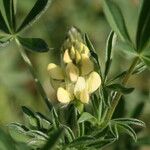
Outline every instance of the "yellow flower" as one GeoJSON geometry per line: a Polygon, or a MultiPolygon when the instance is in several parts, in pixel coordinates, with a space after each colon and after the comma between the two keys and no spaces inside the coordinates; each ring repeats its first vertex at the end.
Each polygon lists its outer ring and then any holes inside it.
{"type": "Polygon", "coordinates": [[[66,73],[67,77],[71,80],[69,81],[76,82],[77,81],[79,74],[79,69],[72,63],[68,63],[66,67],[66,73]]]}
{"type": "Polygon", "coordinates": [[[99,88],[101,84],[101,80],[100,75],[96,72],[94,70],[94,64],[90,58],[90,52],[88,48],[81,40],[81,38],[79,41],[79,33],[77,34],[72,33],[76,31],[74,28],[72,31],[69,31],[69,38],[68,38],[63,46],[63,54],[62,58],[64,63],[63,67],[61,67],[55,64],[51,63],[49,64],[47,69],[49,73],[50,77],[50,81],[55,90],[56,90],[57,96],[58,101],[62,103],[69,103],[74,100],[78,100],[82,102],[83,103],[89,103],[90,97],[90,95],[94,92],[99,88]]]}

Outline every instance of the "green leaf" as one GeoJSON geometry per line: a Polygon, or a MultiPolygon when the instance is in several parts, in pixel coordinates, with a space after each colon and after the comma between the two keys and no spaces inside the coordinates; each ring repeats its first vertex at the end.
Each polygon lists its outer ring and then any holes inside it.
{"type": "Polygon", "coordinates": [[[27,131],[26,134],[26,135],[30,137],[30,139],[26,144],[31,147],[35,149],[36,148],[42,148],[44,146],[48,139],[48,136],[44,133],[40,131],[36,130],[29,130],[31,131],[27,131]]]}
{"type": "Polygon", "coordinates": [[[111,144],[117,140],[115,138],[111,138],[109,139],[105,139],[101,140],[103,139],[98,140],[94,140],[94,142],[93,142],[88,145],[87,146],[87,147],[91,147],[92,148],[93,147],[97,149],[100,149],[105,147],[111,144]]]}
{"type": "Polygon", "coordinates": [[[116,44],[115,48],[120,50],[125,53],[133,57],[133,56],[137,55],[134,47],[131,43],[125,42],[121,40],[118,39],[116,44]]]}
{"type": "Polygon", "coordinates": [[[113,41],[114,43],[114,36],[115,38],[114,34],[115,35],[113,31],[109,34],[109,36],[107,40],[106,48],[106,52],[105,67],[104,77],[106,80],[107,76],[107,75],[109,71],[111,65],[112,59],[112,49],[114,45],[113,41]]]}
{"type": "Polygon", "coordinates": [[[2,15],[1,10],[0,9],[0,30],[4,32],[9,34],[10,33],[6,23],[2,15]]]}
{"type": "Polygon", "coordinates": [[[117,124],[112,125],[110,124],[109,126],[110,130],[113,135],[114,138],[118,139],[119,137],[119,133],[117,128],[117,124]]]}
{"type": "Polygon", "coordinates": [[[54,133],[50,135],[48,141],[45,145],[41,150],[53,150],[56,145],[59,141],[63,133],[63,128],[59,128],[59,129],[53,132],[54,133]]]}
{"type": "Polygon", "coordinates": [[[75,138],[75,136],[73,132],[70,128],[71,127],[65,126],[67,125],[62,125],[63,129],[64,127],[65,134],[69,142],[72,142],[75,138]]]}
{"type": "Polygon", "coordinates": [[[10,28],[14,31],[15,31],[15,19],[14,8],[15,10],[14,4],[14,0],[3,0],[5,11],[8,23],[10,28]]]}
{"type": "Polygon", "coordinates": [[[56,110],[53,106],[51,113],[52,123],[55,128],[59,127],[60,122],[59,121],[58,115],[56,110]]]}
{"type": "Polygon", "coordinates": [[[101,75],[102,75],[101,71],[102,73],[101,69],[101,65],[100,64],[98,55],[97,55],[93,45],[92,44],[87,34],[85,34],[85,41],[87,45],[88,49],[89,48],[91,55],[94,59],[96,63],[96,64],[98,67],[100,74],[101,75]]]}
{"type": "Polygon", "coordinates": [[[48,117],[46,117],[42,114],[38,112],[36,113],[35,114],[36,118],[39,120],[40,128],[44,129],[48,129],[47,130],[51,128],[51,123],[49,119],[46,118],[48,117]]]}
{"type": "Polygon", "coordinates": [[[33,112],[28,108],[24,106],[22,106],[23,114],[24,112],[25,116],[29,122],[30,125],[34,127],[39,127],[39,121],[33,112]]]}
{"type": "Polygon", "coordinates": [[[20,142],[24,142],[25,143],[29,141],[31,137],[26,134],[28,130],[26,127],[18,123],[10,123],[12,124],[8,125],[9,129],[9,132],[11,136],[15,141],[20,142]]]}
{"type": "Polygon", "coordinates": [[[127,41],[127,42],[131,43],[131,42],[128,32],[126,28],[125,22],[121,11],[119,7],[113,2],[109,0],[103,0],[103,4],[104,12],[109,23],[112,28],[118,35],[123,41],[127,41]]]}
{"type": "Polygon", "coordinates": [[[5,47],[11,42],[13,38],[9,36],[0,36],[0,47],[5,47]]]}
{"type": "Polygon", "coordinates": [[[91,134],[93,138],[94,137],[96,139],[102,137],[100,138],[104,138],[107,134],[109,130],[109,128],[107,127],[104,129],[95,129],[94,132],[93,130],[91,134]]]}
{"type": "Polygon", "coordinates": [[[22,46],[27,49],[35,52],[47,52],[49,50],[48,46],[45,42],[44,40],[37,38],[26,38],[18,37],[18,39],[22,46]]]}
{"type": "Polygon", "coordinates": [[[90,136],[83,136],[78,138],[77,138],[72,142],[67,145],[67,147],[75,147],[82,146],[86,145],[95,140],[96,139],[90,136]]]}
{"type": "Polygon", "coordinates": [[[34,138],[35,140],[35,138],[44,140],[48,139],[48,136],[44,133],[40,131],[36,130],[29,130],[29,132],[28,130],[26,134],[32,138],[34,138]]]}
{"type": "Polygon", "coordinates": [[[120,92],[124,94],[128,94],[132,92],[133,92],[134,88],[127,88],[122,85],[118,84],[109,84],[111,85],[107,85],[107,88],[112,90],[115,91],[120,92]]]}
{"type": "Polygon", "coordinates": [[[132,137],[134,141],[137,141],[137,136],[135,132],[129,125],[123,124],[118,124],[118,126],[119,126],[128,134],[132,137]]]}
{"type": "Polygon", "coordinates": [[[20,31],[25,29],[30,26],[36,21],[38,20],[36,19],[40,19],[39,18],[47,9],[51,2],[51,0],[37,0],[37,1],[31,10],[22,23],[18,29],[17,32],[21,32],[20,31]]]}
{"type": "Polygon", "coordinates": [[[97,120],[94,116],[87,112],[83,112],[79,119],[78,118],[78,123],[82,123],[83,122],[88,121],[94,124],[95,122],[96,124],[97,120]]]}
{"type": "Polygon", "coordinates": [[[114,122],[115,120],[115,122],[124,124],[133,125],[144,127],[146,126],[144,122],[140,120],[133,118],[120,118],[116,119],[113,119],[114,122]]]}
{"type": "Polygon", "coordinates": [[[34,138],[30,140],[27,144],[28,146],[34,149],[38,149],[43,147],[47,141],[42,139],[34,138]]]}
{"type": "Polygon", "coordinates": [[[150,24],[150,15],[149,11],[150,1],[148,0],[143,0],[142,5],[140,12],[140,13],[138,21],[137,33],[136,38],[136,43],[138,51],[141,51],[147,43],[150,37],[150,32],[149,28],[150,24]]]}

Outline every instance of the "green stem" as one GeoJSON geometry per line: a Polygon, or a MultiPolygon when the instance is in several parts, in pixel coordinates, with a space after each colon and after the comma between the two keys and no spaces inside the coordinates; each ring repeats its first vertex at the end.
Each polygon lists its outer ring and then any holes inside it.
{"type": "Polygon", "coordinates": [[[17,40],[19,39],[15,39],[17,44],[19,48],[20,53],[23,59],[31,73],[36,85],[38,90],[44,101],[49,109],[50,110],[52,110],[52,105],[49,100],[42,85],[37,77],[37,76],[34,69],[32,64],[26,53],[26,52],[22,46],[21,45],[19,41],[17,40]]]}
{"type": "MultiPolygon", "coordinates": [[[[108,108],[108,110],[105,117],[104,116],[104,121],[101,125],[102,128],[105,128],[111,119],[116,108],[116,106],[117,106],[122,95],[122,93],[120,92],[118,92],[112,101],[111,104],[110,108],[108,108]]],[[[133,71],[139,60],[139,59],[137,56],[133,61],[129,69],[124,78],[122,82],[122,85],[126,85],[127,83],[127,82],[132,74],[133,71]]]]}

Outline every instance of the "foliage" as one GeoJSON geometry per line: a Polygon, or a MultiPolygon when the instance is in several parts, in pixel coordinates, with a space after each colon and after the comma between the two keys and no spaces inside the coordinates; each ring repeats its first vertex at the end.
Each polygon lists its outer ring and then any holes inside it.
{"type": "MultiPolygon", "coordinates": [[[[145,122],[134,118],[142,111],[143,103],[139,104],[130,118],[125,118],[124,116],[113,118],[113,115],[120,100],[124,95],[132,93],[134,89],[127,86],[127,82],[130,76],[141,72],[150,66],[150,56],[148,52],[148,46],[150,38],[150,34],[148,29],[150,21],[148,6],[150,4],[148,0],[143,0],[142,6],[140,11],[136,36],[136,42],[132,42],[130,36],[126,27],[125,20],[120,9],[117,4],[109,0],[103,0],[103,6],[106,17],[113,31],[109,35],[106,46],[105,67],[103,70],[100,60],[94,47],[87,34],[83,34],[75,28],[71,28],[69,32],[71,37],[75,35],[78,35],[80,39],[84,39],[84,43],[90,51],[91,57],[96,67],[96,71],[100,74],[102,83],[100,88],[91,96],[91,100],[89,104],[85,105],[83,109],[81,103],[70,103],[64,107],[55,107],[48,98],[35,72],[34,68],[27,55],[26,50],[37,52],[46,52],[49,50],[48,46],[44,40],[37,38],[24,38],[20,33],[30,26],[34,22],[44,13],[51,1],[52,0],[38,0],[20,25],[16,25],[16,8],[14,0],[5,0],[3,1],[6,17],[6,21],[1,12],[0,13],[0,29],[3,33],[0,37],[0,46],[6,46],[15,40],[23,59],[28,67],[32,75],[37,86],[38,90],[47,106],[50,114],[46,116],[39,112],[35,112],[25,106],[21,107],[27,122],[25,125],[18,123],[11,123],[9,126],[9,131],[12,138],[17,142],[26,143],[29,148],[45,150],[56,149],[81,149],[85,150],[92,149],[94,150],[103,148],[113,143],[119,139],[122,132],[128,134],[135,141],[137,141],[135,126],[139,128],[145,127],[145,122]],[[129,69],[122,72],[110,80],[108,77],[111,71],[111,66],[114,59],[112,53],[116,44],[116,40],[121,41],[125,46],[129,47],[128,53],[130,54],[131,51],[135,53],[135,57],[129,69]],[[123,79],[120,83],[115,81],[119,79],[123,79]],[[61,113],[65,115],[62,117],[61,113]]],[[[138,140],[137,145],[143,143],[149,138],[138,140]]],[[[1,131],[4,136],[9,139],[10,137],[1,131]]],[[[7,144],[3,143],[1,145],[7,149],[7,144]]],[[[9,143],[12,143],[11,139],[9,143]]]]}

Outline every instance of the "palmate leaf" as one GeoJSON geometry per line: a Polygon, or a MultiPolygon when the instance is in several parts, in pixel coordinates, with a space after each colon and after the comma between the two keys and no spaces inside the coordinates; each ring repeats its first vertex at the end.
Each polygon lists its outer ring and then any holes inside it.
{"type": "Polygon", "coordinates": [[[48,46],[45,41],[39,38],[26,38],[18,37],[18,39],[22,46],[28,50],[30,50],[36,52],[47,52],[49,50],[48,46]]]}
{"type": "Polygon", "coordinates": [[[122,13],[120,9],[115,3],[110,0],[103,0],[103,4],[104,12],[109,23],[112,28],[118,35],[123,41],[127,41],[127,42],[131,43],[131,42],[128,32],[126,28],[125,21],[123,17],[122,13]]]}
{"type": "Polygon", "coordinates": [[[116,47],[115,48],[120,50],[125,53],[128,54],[130,53],[130,57],[132,57],[136,55],[137,55],[137,54],[134,47],[131,43],[125,42],[119,39],[117,39],[116,47]]]}
{"type": "Polygon", "coordinates": [[[134,125],[142,127],[145,127],[146,126],[144,122],[140,120],[133,118],[117,118],[119,119],[114,119],[112,120],[118,123],[126,124],[130,125],[134,125]]]}
{"type": "Polygon", "coordinates": [[[45,129],[47,130],[51,128],[51,122],[47,117],[42,114],[38,112],[36,112],[35,115],[38,120],[39,120],[39,124],[40,128],[45,129]]]}
{"type": "Polygon", "coordinates": [[[22,110],[25,115],[26,118],[31,126],[35,127],[39,127],[40,124],[39,121],[34,112],[33,112],[28,108],[24,106],[22,106],[22,110]]]}
{"type": "Polygon", "coordinates": [[[8,23],[11,30],[15,31],[15,9],[14,11],[15,7],[14,4],[14,0],[3,0],[5,11],[8,23]]]}
{"type": "MultiPolygon", "coordinates": [[[[111,124],[113,125],[117,125],[117,127],[121,127],[122,130],[123,128],[123,132],[124,131],[132,137],[134,141],[137,141],[137,137],[135,132],[131,126],[129,125],[134,125],[142,127],[145,127],[145,123],[142,121],[137,119],[131,118],[119,118],[111,120],[111,124]]],[[[119,128],[116,129],[118,130],[119,128]]]]}
{"type": "Polygon", "coordinates": [[[6,23],[2,15],[1,10],[0,9],[0,30],[4,32],[9,34],[10,33],[6,23]]]}
{"type": "Polygon", "coordinates": [[[77,138],[66,146],[69,147],[77,147],[84,146],[94,141],[96,139],[94,137],[90,136],[83,136],[78,138],[77,138]]]}
{"type": "Polygon", "coordinates": [[[90,123],[94,124],[98,121],[97,120],[94,116],[87,112],[83,112],[78,120],[78,123],[81,123],[87,121],[92,122],[90,123]]]}
{"type": "Polygon", "coordinates": [[[25,133],[30,130],[23,125],[18,123],[12,123],[8,126],[9,128],[9,132],[11,136],[14,140],[18,142],[22,142],[26,143],[30,140],[30,136],[29,136],[25,133]]]}
{"type": "Polygon", "coordinates": [[[142,5],[140,12],[139,18],[138,20],[138,24],[136,36],[136,43],[137,49],[139,52],[142,51],[142,50],[147,43],[150,37],[150,29],[149,31],[150,23],[150,10],[149,12],[150,1],[148,0],[143,0],[142,5]]]}
{"type": "Polygon", "coordinates": [[[27,132],[26,135],[28,135],[30,138],[28,142],[26,144],[30,147],[35,149],[40,148],[42,148],[44,146],[48,139],[48,136],[44,133],[37,130],[31,130],[27,132]]]}
{"type": "Polygon", "coordinates": [[[135,132],[130,126],[126,124],[122,124],[118,123],[118,127],[119,126],[128,134],[132,137],[134,141],[137,141],[137,136],[135,132]]]}
{"type": "Polygon", "coordinates": [[[117,124],[111,125],[110,123],[109,127],[111,132],[114,137],[114,138],[118,139],[119,137],[119,133],[117,128],[117,124]]]}
{"type": "Polygon", "coordinates": [[[26,134],[32,138],[33,138],[36,139],[34,138],[46,140],[48,139],[48,136],[44,133],[40,131],[36,130],[29,130],[29,132],[28,130],[26,134]]]}
{"type": "Polygon", "coordinates": [[[51,0],[37,0],[37,1],[30,12],[29,13],[24,20],[20,26],[17,30],[17,32],[21,32],[20,31],[25,29],[26,28],[30,26],[38,19],[39,19],[39,18],[46,10],[50,4],[51,2],[51,0]]]}
{"type": "Polygon", "coordinates": [[[105,139],[95,140],[93,142],[89,143],[86,147],[92,148],[101,149],[113,143],[118,139],[115,138],[109,138],[105,139]]]}
{"type": "Polygon", "coordinates": [[[64,133],[70,143],[71,142],[75,139],[75,136],[73,132],[70,128],[71,127],[65,126],[67,125],[62,125],[62,126],[64,129],[64,133]]]}
{"type": "Polygon", "coordinates": [[[45,145],[41,150],[53,150],[56,145],[59,141],[62,135],[64,130],[62,129],[64,128],[60,128],[56,130],[49,136],[49,137],[48,141],[45,145]]]}

